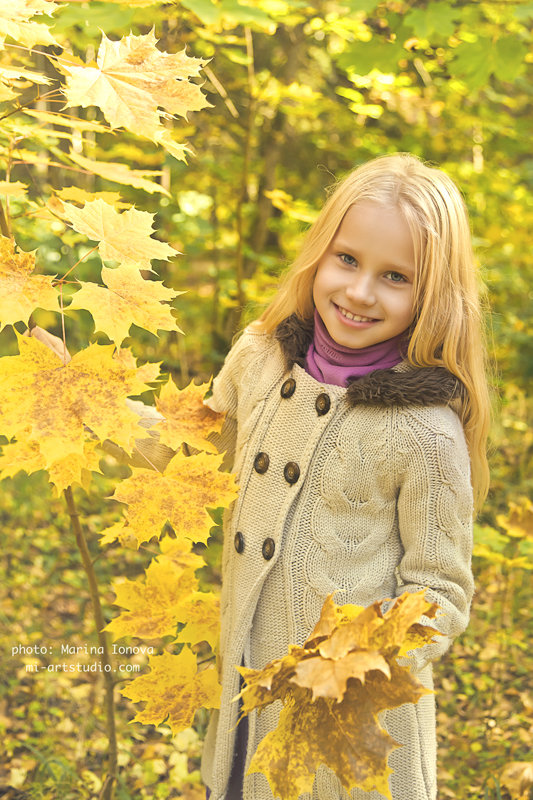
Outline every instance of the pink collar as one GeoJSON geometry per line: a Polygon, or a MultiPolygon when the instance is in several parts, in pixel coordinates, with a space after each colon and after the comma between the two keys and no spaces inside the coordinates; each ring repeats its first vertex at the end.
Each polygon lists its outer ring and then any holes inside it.
{"type": "Polygon", "coordinates": [[[376,370],[391,368],[403,360],[402,350],[406,350],[408,339],[405,331],[393,338],[359,349],[353,349],[339,345],[330,336],[319,314],[315,308],[314,317],[314,337],[306,355],[306,371],[313,377],[321,382],[342,386],[346,386],[350,378],[357,378],[376,370]]]}

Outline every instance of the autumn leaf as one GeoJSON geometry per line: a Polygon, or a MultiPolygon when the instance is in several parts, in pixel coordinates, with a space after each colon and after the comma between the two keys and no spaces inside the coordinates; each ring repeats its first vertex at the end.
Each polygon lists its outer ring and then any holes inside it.
{"type": "Polygon", "coordinates": [[[139,434],[138,416],[128,408],[125,401],[128,396],[138,394],[148,389],[147,382],[155,380],[159,371],[158,365],[145,365],[139,369],[133,366],[133,356],[122,351],[120,358],[113,358],[114,345],[103,346],[94,344],[75,354],[69,363],[64,366],[57,355],[33,337],[23,337],[17,334],[21,354],[0,359],[0,401],[2,409],[2,433],[9,437],[20,436],[37,443],[47,469],[61,459],[83,454],[85,441],[92,436],[99,441],[110,439],[130,453],[139,434]]]}
{"type": "Polygon", "coordinates": [[[86,235],[92,240],[99,242],[99,252],[103,261],[112,260],[128,265],[135,265],[140,268],[151,270],[151,259],[167,260],[178,252],[171,245],[152,239],[154,215],[131,208],[121,213],[117,212],[113,206],[101,199],[85,202],[81,209],[69,203],[63,203],[64,215],[76,231],[86,235]]]}
{"type": "MultiPolygon", "coordinates": [[[[103,161],[103,162],[90,159],[72,150],[69,153],[69,159],[88,173],[98,175],[110,181],[131,186],[145,191],[149,193],[159,193],[169,196],[171,194],[160,184],[148,178],[161,178],[162,172],[157,170],[132,170],[126,165],[119,162],[103,161]]],[[[30,163],[49,163],[45,160],[40,160],[36,157],[32,162],[30,159],[33,154],[25,151],[23,155],[26,160],[30,160],[30,163]]]]}
{"type": "Polygon", "coordinates": [[[51,0],[0,0],[0,41],[2,45],[6,38],[10,37],[21,44],[31,49],[35,44],[52,45],[58,45],[46,24],[42,24],[32,21],[32,16],[45,14],[51,15],[59,6],[51,0]]]}
{"type": "Polygon", "coordinates": [[[287,655],[268,664],[260,671],[237,666],[246,683],[241,692],[243,715],[255,708],[260,709],[279,699],[283,704],[278,727],[262,740],[251,762],[249,773],[259,771],[266,775],[274,795],[287,800],[297,800],[300,794],[311,790],[317,766],[324,764],[333,771],[347,792],[356,786],[369,792],[375,790],[390,798],[388,755],[398,745],[380,725],[379,712],[408,703],[415,703],[428,691],[407,666],[398,664],[397,657],[403,646],[413,649],[431,641],[436,631],[419,623],[421,615],[432,618],[438,607],[426,601],[422,591],[403,595],[383,614],[380,601],[366,608],[349,605],[339,607],[334,604],[332,594],[326,598],[319,621],[302,647],[291,646],[287,655]]]}
{"type": "Polygon", "coordinates": [[[127,337],[132,323],[157,335],[157,330],[171,330],[182,332],[177,325],[168,305],[162,305],[161,301],[170,301],[181,293],[163,286],[162,282],[143,279],[138,269],[131,266],[122,266],[116,269],[102,267],[102,279],[108,288],[106,289],[90,282],[80,282],[81,288],[73,297],[69,308],[89,310],[95,322],[95,330],[105,332],[118,346],[127,337]]]}
{"type": "Polygon", "coordinates": [[[201,707],[210,708],[218,708],[220,703],[220,687],[218,683],[216,670],[212,665],[201,671],[197,670],[196,657],[188,647],[184,647],[179,655],[173,655],[165,651],[162,655],[149,657],[150,673],[133,679],[121,690],[122,694],[134,702],[146,702],[145,708],[137,713],[134,720],[146,724],[158,725],[166,720],[174,735],[192,724],[196,710],[201,707]]]}
{"type": "Polygon", "coordinates": [[[185,626],[176,637],[176,642],[194,645],[206,641],[213,651],[217,651],[220,629],[220,598],[212,592],[204,592],[196,591],[187,596],[182,596],[178,611],[180,621],[185,622],[185,626]]]}
{"type": "Polygon", "coordinates": [[[315,773],[319,764],[325,764],[336,774],[347,791],[356,786],[368,791],[376,790],[386,797],[391,797],[388,785],[388,776],[392,771],[386,764],[388,756],[397,745],[385,731],[378,728],[377,716],[371,711],[371,704],[366,697],[350,698],[335,706],[321,698],[311,704],[307,696],[297,692],[281,710],[277,728],[266,735],[259,745],[253,757],[247,774],[259,771],[265,774],[269,782],[273,795],[284,800],[296,800],[303,792],[311,792],[315,773]]]}
{"type": "Polygon", "coordinates": [[[219,471],[223,456],[202,453],[188,457],[180,452],[171,459],[163,474],[151,470],[137,469],[116,488],[112,499],[128,504],[123,529],[114,526],[115,539],[132,533],[140,544],[160,535],[167,520],[178,535],[195,542],[206,542],[213,523],[205,507],[226,506],[237,497],[237,489],[234,475],[219,471]]]}
{"type": "Polygon", "coordinates": [[[115,640],[124,636],[133,636],[145,639],[152,639],[176,633],[176,627],[179,621],[185,622],[186,618],[180,615],[184,595],[188,596],[199,586],[193,569],[179,569],[169,559],[161,563],[153,559],[146,571],[146,578],[114,584],[113,589],[116,596],[114,603],[126,609],[117,617],[108,624],[105,630],[110,631],[115,640]]]}
{"type": "Polygon", "coordinates": [[[84,443],[83,453],[69,454],[65,457],[59,458],[46,466],[46,460],[40,451],[38,442],[30,439],[30,428],[26,434],[22,433],[19,441],[12,442],[4,445],[0,457],[0,480],[13,476],[21,471],[31,474],[40,470],[47,470],[49,482],[54,486],[53,496],[59,497],[62,491],[70,485],[79,485],[87,491],[90,484],[92,472],[100,472],[99,464],[100,456],[96,449],[98,443],[89,441],[84,443]]]}
{"type": "Polygon", "coordinates": [[[22,321],[27,322],[32,312],[37,308],[42,308],[54,311],[59,311],[58,292],[53,286],[53,277],[34,274],[35,264],[35,257],[33,253],[25,252],[16,252],[13,241],[5,237],[0,237],[0,331],[7,325],[22,321]]]}
{"type": "MultiPolygon", "coordinates": [[[[6,181],[0,181],[0,194],[7,196],[16,197],[23,197],[27,194],[28,186],[19,181],[12,182],[6,181]]],[[[4,265],[2,262],[2,268],[4,265]]],[[[2,260],[3,263],[3,257],[2,260]]]]}
{"type": "Polygon", "coordinates": [[[173,381],[169,380],[161,389],[160,394],[156,401],[157,410],[163,415],[164,419],[153,428],[160,433],[160,442],[174,449],[179,449],[183,442],[197,449],[215,453],[217,448],[207,440],[207,436],[213,432],[220,432],[223,423],[224,415],[216,413],[203,404],[203,398],[209,387],[209,383],[196,385],[192,381],[184,390],[179,390],[173,381]]]}
{"type": "Polygon", "coordinates": [[[124,127],[155,142],[162,143],[169,142],[168,133],[161,123],[162,116],[174,115],[186,116],[188,111],[197,111],[209,105],[197,84],[191,83],[189,78],[198,76],[204,61],[187,56],[184,50],[176,54],[163,53],[156,48],[157,40],[152,29],[147,35],[129,35],[118,41],[111,41],[104,34],[98,51],[97,62],[80,66],[58,62],[58,67],[68,75],[64,91],[69,106],[98,106],[112,128],[124,127]]]}

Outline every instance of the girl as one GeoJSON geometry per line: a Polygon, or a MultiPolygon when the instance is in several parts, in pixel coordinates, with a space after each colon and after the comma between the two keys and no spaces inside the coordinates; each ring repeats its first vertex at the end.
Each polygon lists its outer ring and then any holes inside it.
{"type": "MultiPolygon", "coordinates": [[[[381,157],[355,170],[334,190],[307,236],[300,254],[271,304],[234,345],[214,383],[208,406],[227,415],[219,444],[238,477],[240,496],[225,516],[221,615],[220,668],[223,691],[220,710],[213,713],[204,746],[202,776],[212,800],[272,800],[273,796],[263,773],[245,774],[258,743],[276,724],[280,704],[243,719],[237,730],[239,677],[236,664],[258,669],[286,653],[290,643],[302,645],[317,621],[326,595],[333,591],[335,603],[364,605],[428,586],[426,597],[443,609],[437,624],[443,635],[410,659],[422,683],[432,688],[431,664],[466,627],[473,590],[471,566],[473,500],[480,504],[487,492],[488,472],[485,451],[489,412],[477,287],[467,213],[457,188],[445,174],[406,154],[381,157]]],[[[408,704],[385,713],[385,728],[402,746],[390,756],[392,800],[433,800],[436,796],[434,695],[426,695],[416,705],[408,704]]],[[[321,764],[315,776],[311,800],[347,800],[348,796],[331,770],[321,764]]],[[[380,800],[382,794],[353,789],[352,800],[380,800]]]]}

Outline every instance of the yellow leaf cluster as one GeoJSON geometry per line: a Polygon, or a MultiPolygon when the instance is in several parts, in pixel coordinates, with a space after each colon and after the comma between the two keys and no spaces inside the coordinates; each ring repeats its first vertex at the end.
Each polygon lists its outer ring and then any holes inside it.
{"type": "Polygon", "coordinates": [[[101,442],[107,439],[117,442],[126,452],[131,452],[135,439],[139,435],[138,416],[126,406],[126,397],[146,391],[147,383],[155,380],[159,371],[158,365],[148,364],[136,369],[134,358],[126,349],[113,357],[114,347],[94,344],[74,355],[70,362],[64,366],[59,357],[46,346],[33,337],[23,337],[17,334],[21,354],[0,359],[0,403],[2,408],[1,435],[15,438],[32,448],[33,455],[20,444],[17,451],[21,458],[19,469],[47,469],[60,490],[71,484],[74,475],[79,483],[83,483],[83,470],[94,469],[94,454],[86,448],[87,441],[92,439],[101,442]]]}
{"type": "Polygon", "coordinates": [[[146,580],[125,581],[115,584],[116,604],[126,609],[105,628],[112,633],[115,639],[125,636],[133,636],[145,639],[152,639],[175,634],[178,622],[186,625],[175,641],[195,645],[206,641],[214,652],[218,643],[219,611],[219,600],[212,592],[200,592],[195,571],[206,564],[202,557],[190,551],[190,543],[177,540],[170,540],[167,536],[164,553],[157,559],[153,560],[146,571],[146,580]]]}
{"type": "Polygon", "coordinates": [[[318,764],[324,764],[334,771],[347,792],[356,786],[367,791],[375,790],[390,798],[388,755],[398,745],[379,724],[378,714],[384,710],[415,702],[428,691],[408,668],[399,664],[397,659],[401,654],[430,642],[437,630],[419,624],[420,616],[435,617],[437,606],[426,601],[423,592],[405,593],[383,614],[379,601],[366,609],[353,606],[336,607],[330,594],[325,601],[319,622],[302,647],[292,646],[286,656],[270,663],[261,671],[238,667],[246,682],[241,694],[243,715],[281,699],[283,704],[277,729],[263,738],[252,760],[249,772],[264,772],[274,794],[286,800],[296,800],[302,792],[310,792],[318,764]]]}
{"type": "Polygon", "coordinates": [[[35,264],[35,258],[33,253],[25,252],[16,253],[13,241],[4,237],[0,237],[0,331],[7,325],[22,321],[27,323],[32,312],[37,308],[42,308],[55,311],[59,311],[58,292],[53,286],[53,277],[34,274],[35,264]]]}
{"type": "MultiPolygon", "coordinates": [[[[179,451],[169,462],[163,474],[151,470],[135,469],[131,477],[121,482],[113,494],[113,498],[128,505],[125,515],[125,522],[113,526],[113,539],[134,536],[138,545],[160,535],[164,526],[168,521],[178,536],[196,542],[206,542],[213,524],[206,508],[229,505],[237,496],[237,487],[234,475],[221,472],[222,456],[202,453],[187,457],[179,451]]],[[[110,529],[102,532],[108,542],[110,529]]]]}
{"type": "Polygon", "coordinates": [[[208,105],[198,85],[188,79],[198,76],[204,61],[187,56],[184,51],[174,54],[164,53],[156,48],[157,40],[152,29],[147,35],[129,35],[118,41],[111,41],[104,35],[98,51],[97,62],[89,64],[64,63],[58,62],[58,67],[68,76],[65,90],[68,106],[99,106],[112,129],[123,127],[164,146],[175,157],[183,159],[186,148],[174,142],[161,121],[162,116],[186,116],[188,112],[202,109],[208,105]]]}
{"type": "Polygon", "coordinates": [[[151,656],[149,664],[151,672],[133,679],[120,692],[134,702],[146,702],[145,708],[137,713],[134,720],[142,723],[158,725],[166,720],[175,734],[191,725],[197,708],[218,708],[220,703],[220,687],[218,683],[216,670],[212,665],[202,670],[197,669],[196,658],[191,649],[185,646],[179,655],[174,655],[165,651],[159,656],[151,656]]]}
{"type": "Polygon", "coordinates": [[[58,8],[57,4],[51,0],[0,0],[0,44],[8,37],[31,49],[35,44],[58,45],[47,25],[31,21],[32,17],[43,14],[51,15],[58,8]]]}

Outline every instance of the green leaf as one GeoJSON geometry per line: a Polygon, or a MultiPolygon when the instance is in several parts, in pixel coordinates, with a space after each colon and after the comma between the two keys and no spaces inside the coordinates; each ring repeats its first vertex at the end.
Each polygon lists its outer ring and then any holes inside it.
{"type": "Polygon", "coordinates": [[[343,5],[349,8],[350,13],[362,12],[368,13],[374,10],[379,4],[379,0],[347,0],[343,5]]]}
{"type": "Polygon", "coordinates": [[[397,62],[408,54],[399,42],[388,42],[374,38],[368,42],[357,42],[347,49],[336,58],[338,66],[346,71],[353,71],[361,75],[365,75],[375,69],[385,73],[395,73],[397,69],[397,62]]]}
{"type": "Polygon", "coordinates": [[[516,6],[513,10],[513,14],[514,18],[520,21],[524,21],[529,19],[533,17],[533,2],[529,2],[531,3],[521,4],[516,6]]]}
{"type": "Polygon", "coordinates": [[[430,2],[426,8],[416,8],[410,11],[405,17],[405,25],[413,29],[416,36],[420,38],[427,39],[431,38],[431,34],[438,34],[443,37],[447,37],[452,35],[456,28],[456,21],[459,16],[459,11],[445,2],[430,2]]]}
{"type": "Polygon", "coordinates": [[[491,73],[491,59],[492,41],[488,38],[481,38],[472,43],[463,43],[457,48],[455,57],[452,61],[450,67],[450,72],[456,77],[460,78],[472,89],[478,89],[487,84],[491,73]]]}
{"type": "Polygon", "coordinates": [[[221,11],[220,6],[216,5],[210,0],[181,0],[181,5],[194,13],[202,23],[207,26],[215,25],[221,20],[221,11]]]}
{"type": "Polygon", "coordinates": [[[493,50],[493,55],[494,65],[493,70],[497,77],[502,80],[512,82],[523,69],[525,57],[528,51],[524,44],[518,40],[516,36],[505,36],[496,41],[493,50]]]}

